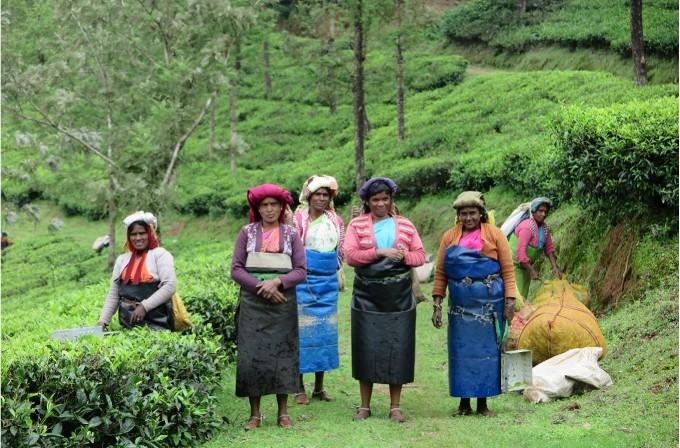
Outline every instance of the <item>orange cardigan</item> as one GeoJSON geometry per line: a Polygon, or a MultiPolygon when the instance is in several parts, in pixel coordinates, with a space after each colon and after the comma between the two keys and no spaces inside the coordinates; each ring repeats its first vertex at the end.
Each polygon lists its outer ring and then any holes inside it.
{"type": "MultiPolygon", "coordinates": [[[[484,243],[481,253],[486,256],[499,261],[501,268],[501,275],[503,279],[506,298],[514,298],[516,289],[513,264],[511,252],[507,239],[500,229],[491,224],[485,223],[481,223],[481,238],[484,243]]],[[[444,270],[444,259],[446,250],[449,246],[458,244],[462,236],[462,223],[458,224],[446,231],[442,237],[438,254],[438,259],[435,271],[434,284],[432,295],[444,297],[446,295],[447,283],[447,279],[444,270]]]]}

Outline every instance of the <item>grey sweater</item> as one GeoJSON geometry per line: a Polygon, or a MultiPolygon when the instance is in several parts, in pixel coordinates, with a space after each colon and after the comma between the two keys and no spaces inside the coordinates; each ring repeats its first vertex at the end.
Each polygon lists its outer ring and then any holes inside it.
{"type": "MultiPolygon", "coordinates": [[[[170,300],[176,289],[176,277],[174,267],[174,260],[171,254],[166,250],[160,247],[155,249],[149,250],[146,259],[146,268],[155,280],[159,280],[160,284],[158,290],[148,298],[141,302],[147,312],[170,300]]],[[[118,309],[119,300],[118,287],[118,281],[123,270],[130,260],[132,253],[126,252],[118,257],[114,266],[110,288],[104,303],[99,322],[101,324],[108,324],[118,309]]]]}

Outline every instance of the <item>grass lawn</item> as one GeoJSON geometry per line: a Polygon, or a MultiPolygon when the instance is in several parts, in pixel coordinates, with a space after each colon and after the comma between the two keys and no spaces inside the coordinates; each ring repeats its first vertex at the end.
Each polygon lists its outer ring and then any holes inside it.
{"type": "MultiPolygon", "coordinates": [[[[314,401],[308,406],[295,405],[290,397],[289,410],[296,426],[287,431],[276,426],[276,405],[274,396],[263,397],[262,410],[265,419],[260,429],[246,433],[242,428],[249,414],[248,400],[234,397],[235,367],[231,366],[225,376],[223,392],[220,398],[220,411],[227,420],[222,431],[202,447],[247,446],[270,447],[332,447],[337,446],[368,447],[514,446],[531,447],[665,447],[677,445],[677,356],[670,355],[668,344],[677,352],[677,331],[669,331],[646,346],[631,347],[623,340],[610,348],[616,354],[602,362],[615,384],[608,389],[545,404],[532,405],[516,393],[506,394],[490,400],[490,408],[498,413],[494,419],[475,416],[451,417],[459,401],[448,396],[446,329],[436,330],[431,324],[431,301],[418,305],[418,315],[415,383],[405,386],[401,404],[408,421],[400,425],[388,421],[389,395],[387,386],[375,385],[372,406],[373,416],[362,422],[353,422],[351,418],[360,401],[357,381],[351,378],[349,306],[352,292],[348,291],[340,295],[339,315],[341,368],[326,375],[325,388],[337,401],[330,403],[314,401]],[[643,365],[629,362],[628,350],[638,354],[640,363],[654,353],[669,366],[676,368],[667,372],[672,381],[650,392],[644,380],[639,379],[643,365]]],[[[309,391],[313,385],[313,375],[304,376],[309,391]]],[[[346,272],[351,285],[351,269],[345,267],[346,272]]],[[[426,284],[426,293],[432,288],[426,284]]]]}

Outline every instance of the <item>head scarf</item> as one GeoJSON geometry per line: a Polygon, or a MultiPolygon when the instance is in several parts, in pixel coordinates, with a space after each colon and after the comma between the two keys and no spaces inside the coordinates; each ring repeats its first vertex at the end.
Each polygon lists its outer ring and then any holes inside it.
{"type": "Polygon", "coordinates": [[[128,263],[121,273],[121,278],[124,283],[131,283],[137,286],[141,281],[142,272],[146,262],[146,257],[149,250],[159,247],[158,239],[156,234],[157,220],[153,214],[139,211],[127,217],[122,221],[126,227],[127,236],[124,248],[127,251],[133,252],[128,263]],[[140,252],[135,250],[130,237],[130,232],[135,224],[140,224],[145,228],[148,234],[148,245],[146,249],[140,252]],[[136,263],[136,268],[133,273],[133,268],[136,263]]]}
{"type": "Polygon", "coordinates": [[[390,191],[392,197],[397,193],[398,187],[396,183],[392,180],[386,177],[375,177],[368,180],[363,184],[359,190],[359,195],[362,200],[369,200],[369,190],[371,186],[375,183],[380,182],[386,184],[390,191]]]}
{"type": "Polygon", "coordinates": [[[483,193],[475,191],[465,191],[460,193],[456,199],[453,204],[453,208],[457,210],[467,207],[475,207],[479,208],[483,211],[487,211],[486,210],[485,202],[483,193]]]}
{"type": "Polygon", "coordinates": [[[133,246],[129,236],[129,232],[133,224],[140,224],[144,226],[148,233],[148,244],[147,251],[159,247],[158,237],[156,233],[157,223],[157,218],[151,213],[142,211],[138,211],[126,217],[123,221],[124,224],[128,233],[124,247],[124,251],[133,251],[133,246]]]}
{"type": "Polygon", "coordinates": [[[312,194],[319,190],[321,188],[328,188],[330,195],[330,202],[328,208],[332,210],[334,209],[334,204],[333,199],[337,196],[338,190],[338,185],[336,180],[334,177],[325,175],[313,175],[306,180],[299,195],[299,200],[300,204],[297,210],[301,210],[309,207],[309,200],[312,194]]]}
{"type": "Polygon", "coordinates": [[[262,218],[258,209],[261,202],[266,198],[270,197],[279,201],[283,205],[279,218],[279,222],[283,223],[285,213],[286,205],[290,206],[293,201],[291,194],[285,189],[275,184],[262,184],[247,191],[247,200],[250,208],[249,215],[249,219],[250,223],[262,221],[262,218]]]}
{"type": "Polygon", "coordinates": [[[530,210],[531,208],[531,213],[535,213],[542,204],[546,204],[549,208],[552,208],[552,202],[549,198],[543,197],[537,197],[531,201],[530,210]]]}

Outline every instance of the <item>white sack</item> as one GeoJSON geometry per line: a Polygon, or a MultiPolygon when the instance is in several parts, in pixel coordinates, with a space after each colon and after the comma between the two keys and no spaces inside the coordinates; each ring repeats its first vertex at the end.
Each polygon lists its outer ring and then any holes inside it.
{"type": "Polygon", "coordinates": [[[574,390],[586,385],[596,388],[603,388],[613,384],[610,376],[598,366],[598,359],[602,351],[601,347],[586,347],[573,349],[549,359],[534,367],[532,371],[533,379],[533,384],[524,390],[524,398],[533,403],[547,402],[556,397],[567,397],[573,394],[574,390]]]}
{"type": "Polygon", "coordinates": [[[530,202],[520,204],[507,218],[503,223],[500,228],[504,235],[509,239],[514,230],[521,221],[529,217],[530,202]]]}

